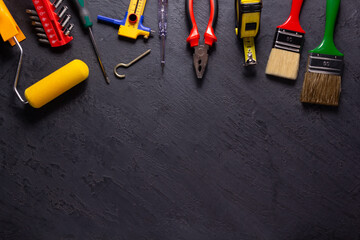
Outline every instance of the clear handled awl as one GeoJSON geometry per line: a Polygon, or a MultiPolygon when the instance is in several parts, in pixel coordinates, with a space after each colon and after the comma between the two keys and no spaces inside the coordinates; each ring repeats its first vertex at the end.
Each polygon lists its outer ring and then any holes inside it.
{"type": "Polygon", "coordinates": [[[167,31],[167,18],[168,4],[168,0],[158,0],[158,22],[159,32],[159,36],[161,40],[161,64],[162,68],[164,68],[165,62],[165,42],[167,31]]]}

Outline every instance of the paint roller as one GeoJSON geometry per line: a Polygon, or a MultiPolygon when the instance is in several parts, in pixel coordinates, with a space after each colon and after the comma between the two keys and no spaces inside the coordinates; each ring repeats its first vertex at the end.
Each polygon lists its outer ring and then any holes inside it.
{"type": "Polygon", "coordinates": [[[86,79],[89,74],[89,68],[83,61],[76,59],[67,64],[44,78],[26,89],[25,92],[25,101],[21,96],[17,89],[23,56],[23,50],[19,42],[25,39],[25,37],[8,10],[3,0],[0,0],[0,34],[4,41],[8,41],[12,46],[17,45],[20,51],[20,56],[13,88],[17,96],[22,103],[30,105],[35,108],[39,108],[43,106],[86,79]]]}

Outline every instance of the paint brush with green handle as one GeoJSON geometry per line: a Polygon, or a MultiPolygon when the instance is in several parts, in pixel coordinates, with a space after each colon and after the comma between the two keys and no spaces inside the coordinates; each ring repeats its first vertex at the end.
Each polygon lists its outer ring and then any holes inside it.
{"type": "Polygon", "coordinates": [[[323,40],[319,46],[309,52],[307,71],[305,75],[301,96],[301,102],[308,103],[325,105],[338,106],[341,88],[341,80],[343,69],[343,62],[344,56],[336,47],[334,43],[334,31],[341,0],[327,0],[326,9],[326,21],[325,32],[323,40]]]}

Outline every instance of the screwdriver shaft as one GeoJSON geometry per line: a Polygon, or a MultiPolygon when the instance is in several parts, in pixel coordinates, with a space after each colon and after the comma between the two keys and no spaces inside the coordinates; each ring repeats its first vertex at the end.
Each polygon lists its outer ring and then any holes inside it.
{"type": "Polygon", "coordinates": [[[102,70],[105,80],[108,83],[106,84],[110,84],[110,81],[107,75],[101,60],[100,58],[99,51],[98,51],[96,43],[90,26],[89,28],[88,26],[90,38],[94,49],[97,57],[98,59],[98,61],[102,70]]]}
{"type": "Polygon", "coordinates": [[[165,40],[166,38],[164,34],[162,37],[161,35],[161,51],[160,49],[161,53],[161,67],[164,68],[165,62],[165,40]]]}
{"type": "Polygon", "coordinates": [[[93,24],[90,19],[90,13],[87,7],[87,3],[86,0],[73,0],[73,2],[76,6],[82,23],[84,28],[89,30],[89,33],[91,41],[97,57],[106,82],[108,84],[110,84],[110,81],[107,75],[101,60],[100,57],[100,56],[91,28],[93,24]]]}

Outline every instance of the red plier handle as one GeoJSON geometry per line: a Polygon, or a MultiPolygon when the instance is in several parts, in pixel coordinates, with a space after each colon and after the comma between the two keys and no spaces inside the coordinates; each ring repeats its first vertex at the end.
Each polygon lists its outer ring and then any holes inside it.
{"type": "MultiPolygon", "coordinates": [[[[210,15],[208,24],[204,36],[205,40],[205,44],[212,46],[214,42],[218,41],[217,40],[217,36],[216,38],[214,31],[214,26],[217,20],[218,10],[218,0],[209,0],[210,2],[210,15]]],[[[188,18],[189,18],[192,25],[192,30],[191,28],[190,34],[187,39],[187,41],[190,45],[192,47],[198,46],[200,37],[194,14],[193,5],[194,0],[187,0],[185,1],[186,5],[186,11],[188,18]]]]}

